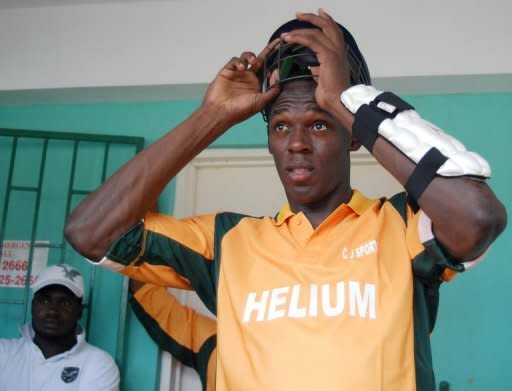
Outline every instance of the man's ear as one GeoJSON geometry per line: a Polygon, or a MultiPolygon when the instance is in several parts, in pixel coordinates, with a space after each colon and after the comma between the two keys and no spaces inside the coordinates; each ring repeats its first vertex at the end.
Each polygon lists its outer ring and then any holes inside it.
{"type": "Polygon", "coordinates": [[[357,138],[353,135],[351,137],[350,151],[357,151],[361,146],[361,144],[357,138]]]}

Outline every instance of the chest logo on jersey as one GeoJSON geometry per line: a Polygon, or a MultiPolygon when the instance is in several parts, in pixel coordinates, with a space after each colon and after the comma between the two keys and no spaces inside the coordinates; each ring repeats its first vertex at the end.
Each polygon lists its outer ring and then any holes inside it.
{"type": "Polygon", "coordinates": [[[79,374],[80,369],[77,367],[65,367],[61,373],[61,377],[62,381],[66,383],[70,383],[76,380],[79,374]]]}
{"type": "Polygon", "coordinates": [[[345,312],[349,317],[366,318],[372,320],[376,318],[376,284],[362,283],[356,281],[339,281],[335,283],[313,284],[306,286],[299,284],[271,289],[260,292],[248,292],[243,315],[243,322],[247,323],[254,320],[257,322],[274,320],[280,318],[314,318],[322,315],[328,317],[342,316],[345,312]]]}
{"type": "Polygon", "coordinates": [[[341,254],[343,260],[355,260],[377,253],[377,248],[378,248],[376,240],[372,240],[355,247],[351,248],[343,247],[341,254]]]}

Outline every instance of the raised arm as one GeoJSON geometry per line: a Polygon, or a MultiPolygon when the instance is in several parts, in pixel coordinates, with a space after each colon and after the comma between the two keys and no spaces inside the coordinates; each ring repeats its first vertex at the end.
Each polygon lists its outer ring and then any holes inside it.
{"type": "MultiPolygon", "coordinates": [[[[481,255],[504,229],[506,224],[506,213],[504,207],[484,180],[476,178],[470,174],[451,177],[436,175],[417,199],[418,205],[431,220],[434,233],[437,239],[452,256],[461,261],[473,259],[481,255]]],[[[308,46],[316,53],[320,66],[312,71],[317,75],[318,85],[316,95],[318,104],[338,119],[348,131],[352,133],[354,122],[354,114],[340,102],[340,95],[350,87],[343,34],[328,14],[321,9],[318,14],[298,14],[298,19],[313,23],[321,29],[294,30],[282,36],[283,41],[308,46]]],[[[379,134],[370,150],[379,163],[386,169],[405,187],[417,164],[408,156],[379,134]]]]}
{"type": "Polygon", "coordinates": [[[193,158],[233,125],[246,119],[259,111],[279,93],[278,89],[273,89],[261,94],[256,74],[259,70],[263,59],[278,41],[270,43],[258,56],[246,51],[239,57],[234,57],[223,67],[209,87],[202,104],[190,117],[128,162],[116,172],[94,192],[81,202],[68,218],[65,227],[65,235],[70,244],[80,253],[89,259],[95,261],[101,260],[109,246],[123,233],[144,216],[145,212],[156,203],[158,196],[171,179],[193,158]]]}

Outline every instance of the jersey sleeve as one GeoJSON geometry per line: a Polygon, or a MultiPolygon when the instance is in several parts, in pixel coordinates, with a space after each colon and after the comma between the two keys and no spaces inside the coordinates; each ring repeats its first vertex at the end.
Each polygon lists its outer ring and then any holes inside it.
{"type": "Polygon", "coordinates": [[[151,337],[160,348],[170,353],[180,362],[197,370],[201,378],[205,377],[212,352],[216,345],[216,321],[195,311],[191,308],[184,306],[165,288],[145,283],[130,299],[131,306],[139,320],[151,337]]]}
{"type": "Polygon", "coordinates": [[[459,262],[449,255],[435,237],[432,228],[432,223],[430,218],[421,210],[414,214],[411,211],[411,220],[409,224],[408,235],[417,237],[420,244],[420,248],[414,251],[413,264],[413,269],[416,274],[422,277],[435,278],[446,282],[451,280],[458,274],[467,271],[479,263],[485,258],[487,251],[479,257],[469,261],[459,262]]]}
{"type": "Polygon", "coordinates": [[[415,210],[408,204],[406,193],[399,193],[389,200],[397,212],[401,215],[405,225],[406,244],[412,261],[413,271],[415,276],[425,281],[450,281],[454,276],[467,270],[479,263],[484,258],[485,253],[478,258],[467,262],[459,262],[449,255],[435,237],[433,233],[431,219],[421,210],[415,210]]]}
{"type": "Polygon", "coordinates": [[[106,256],[100,263],[104,268],[112,269],[137,280],[161,286],[195,290],[201,299],[209,309],[215,312],[215,301],[214,254],[215,215],[196,216],[184,219],[176,219],[170,216],[154,213],[148,213],[143,220],[134,225],[131,229],[116,240],[108,250],[106,256]]]}

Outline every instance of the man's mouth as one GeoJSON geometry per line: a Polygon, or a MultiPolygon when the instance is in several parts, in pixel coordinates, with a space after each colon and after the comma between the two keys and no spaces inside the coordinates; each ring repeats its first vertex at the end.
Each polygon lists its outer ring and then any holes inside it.
{"type": "Polygon", "coordinates": [[[312,167],[302,167],[299,166],[295,167],[291,167],[287,169],[287,172],[290,179],[294,182],[303,182],[307,181],[312,177],[314,170],[312,167]]]}
{"type": "Polygon", "coordinates": [[[60,321],[58,319],[52,318],[45,318],[42,323],[47,327],[57,327],[60,325],[60,321]]]}

